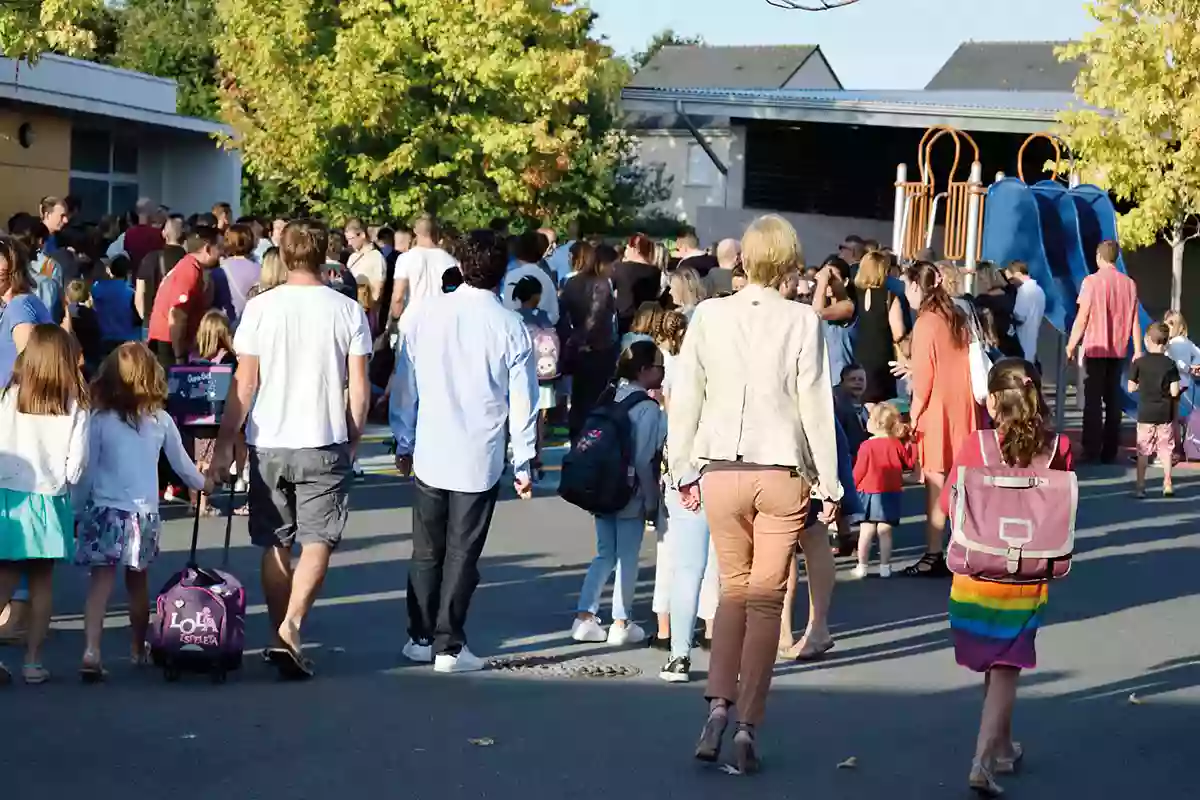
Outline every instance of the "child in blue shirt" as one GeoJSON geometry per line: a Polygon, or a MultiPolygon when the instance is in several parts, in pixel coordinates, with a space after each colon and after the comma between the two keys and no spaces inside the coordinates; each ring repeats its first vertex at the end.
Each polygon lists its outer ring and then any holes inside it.
{"type": "Polygon", "coordinates": [[[106,277],[96,280],[91,289],[92,306],[99,323],[102,353],[106,355],[124,342],[138,340],[141,332],[134,305],[134,290],[129,281],[130,261],[123,255],[118,255],[107,264],[106,277]]]}

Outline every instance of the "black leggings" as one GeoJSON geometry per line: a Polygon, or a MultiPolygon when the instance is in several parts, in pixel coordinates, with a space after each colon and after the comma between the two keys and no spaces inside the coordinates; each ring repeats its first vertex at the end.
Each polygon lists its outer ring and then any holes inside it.
{"type": "Polygon", "coordinates": [[[580,352],[576,357],[571,378],[571,403],[568,425],[570,440],[574,442],[582,430],[588,415],[613,377],[616,363],[616,356],[613,350],[580,352]]]}

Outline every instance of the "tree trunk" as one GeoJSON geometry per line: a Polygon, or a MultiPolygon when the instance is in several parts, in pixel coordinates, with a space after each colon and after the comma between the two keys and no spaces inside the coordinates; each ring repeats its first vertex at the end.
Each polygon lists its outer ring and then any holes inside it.
{"type": "Polygon", "coordinates": [[[1186,240],[1182,235],[1177,235],[1172,238],[1171,244],[1172,250],[1172,276],[1170,308],[1177,311],[1181,310],[1182,284],[1184,259],[1186,240]]]}

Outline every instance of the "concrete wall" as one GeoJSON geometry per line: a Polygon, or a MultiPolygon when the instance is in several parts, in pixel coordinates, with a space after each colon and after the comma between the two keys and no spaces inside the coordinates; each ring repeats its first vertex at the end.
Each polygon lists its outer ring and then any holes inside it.
{"type": "Polygon", "coordinates": [[[5,225],[9,217],[20,211],[36,213],[40,200],[47,195],[63,196],[67,193],[70,150],[70,121],[63,118],[36,112],[27,113],[18,109],[0,110],[0,226],[5,225]],[[23,124],[31,125],[32,142],[27,149],[19,143],[18,131],[23,124]]]}
{"type": "Polygon", "coordinates": [[[184,214],[209,211],[214,203],[221,201],[230,203],[235,217],[240,216],[241,164],[238,153],[221,150],[214,140],[202,135],[190,134],[178,134],[163,138],[157,164],[161,172],[161,202],[184,214]]]}
{"type": "Polygon", "coordinates": [[[709,181],[694,181],[696,176],[689,174],[689,158],[705,158],[689,130],[647,130],[636,133],[638,162],[648,169],[659,169],[670,182],[671,195],[667,200],[652,206],[649,210],[658,210],[689,224],[697,225],[698,210],[703,207],[741,206],[744,188],[745,130],[743,126],[705,128],[701,132],[722,163],[728,167],[728,175],[724,176],[711,164],[706,165],[709,181]]]}

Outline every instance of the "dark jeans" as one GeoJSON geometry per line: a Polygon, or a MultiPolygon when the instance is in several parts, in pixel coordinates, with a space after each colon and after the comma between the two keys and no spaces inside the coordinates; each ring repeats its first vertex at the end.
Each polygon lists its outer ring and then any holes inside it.
{"type": "Polygon", "coordinates": [[[1118,451],[1122,416],[1121,387],[1124,359],[1085,357],[1084,410],[1082,441],[1085,459],[1109,462],[1115,461],[1118,451]]]}
{"type": "Polygon", "coordinates": [[[466,643],[465,624],[471,600],[479,580],[478,561],[484,547],[497,499],[499,483],[483,493],[468,493],[437,489],[414,478],[416,493],[413,512],[413,552],[411,556],[407,588],[407,605],[410,637],[414,642],[432,641],[435,655],[448,654],[457,655],[466,643]]]}
{"type": "Polygon", "coordinates": [[[580,352],[575,356],[571,378],[571,403],[568,425],[570,441],[574,442],[582,431],[588,414],[595,406],[597,401],[614,375],[616,362],[616,356],[614,350],[580,352]]]}

